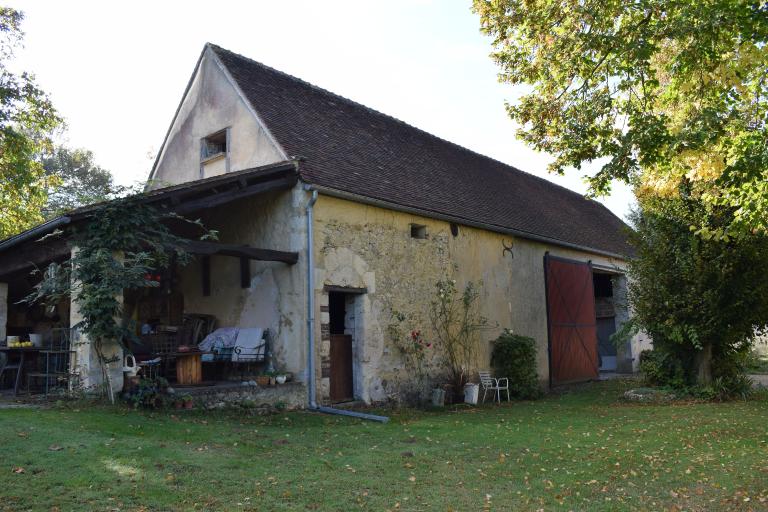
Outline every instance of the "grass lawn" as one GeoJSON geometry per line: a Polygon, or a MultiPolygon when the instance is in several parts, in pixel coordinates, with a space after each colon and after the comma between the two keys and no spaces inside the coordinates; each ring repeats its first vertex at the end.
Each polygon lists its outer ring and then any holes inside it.
{"type": "Polygon", "coordinates": [[[387,425],[311,413],[288,413],[267,417],[195,413],[143,413],[107,408],[0,409],[0,510],[508,510],[768,510],[768,403],[764,400],[718,404],[632,405],[617,401],[627,382],[615,381],[596,384],[539,401],[436,412],[401,411],[387,425]]]}

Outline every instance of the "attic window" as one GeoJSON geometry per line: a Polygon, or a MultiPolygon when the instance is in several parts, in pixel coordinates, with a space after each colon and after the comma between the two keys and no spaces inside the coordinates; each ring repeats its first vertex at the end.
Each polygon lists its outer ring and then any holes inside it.
{"type": "Polygon", "coordinates": [[[221,155],[226,155],[228,148],[228,129],[225,129],[202,139],[201,150],[201,162],[221,155]]]}
{"type": "Polygon", "coordinates": [[[411,238],[418,239],[427,239],[427,230],[425,225],[411,224],[410,227],[410,234],[411,238]]]}

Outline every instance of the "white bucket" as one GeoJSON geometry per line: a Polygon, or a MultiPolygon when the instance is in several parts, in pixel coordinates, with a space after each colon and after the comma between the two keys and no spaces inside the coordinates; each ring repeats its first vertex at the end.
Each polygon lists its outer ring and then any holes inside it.
{"type": "Polygon", "coordinates": [[[479,392],[479,385],[472,383],[467,383],[464,387],[464,399],[465,403],[473,404],[477,404],[478,400],[479,392]]]}
{"type": "Polygon", "coordinates": [[[37,348],[41,348],[43,343],[43,335],[41,334],[34,334],[34,333],[29,335],[29,338],[33,346],[37,348]]]}

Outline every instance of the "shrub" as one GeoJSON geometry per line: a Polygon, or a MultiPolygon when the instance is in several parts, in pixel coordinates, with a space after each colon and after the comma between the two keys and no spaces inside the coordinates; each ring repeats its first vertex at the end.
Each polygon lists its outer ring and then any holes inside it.
{"type": "Polygon", "coordinates": [[[518,398],[529,399],[534,399],[542,396],[538,381],[536,354],[536,343],[534,339],[516,334],[509,330],[505,330],[494,342],[491,360],[491,364],[497,377],[508,377],[511,394],[518,398]]]}
{"type": "Polygon", "coordinates": [[[656,349],[654,350],[645,350],[640,353],[639,360],[639,368],[644,380],[647,385],[674,388],[672,389],[681,390],[687,387],[685,370],[680,363],[679,358],[661,350],[656,349]]]}
{"type": "Polygon", "coordinates": [[[713,372],[716,376],[710,383],[690,386],[685,378],[687,370],[684,366],[680,355],[671,354],[663,350],[655,349],[641,352],[640,357],[640,370],[647,385],[671,388],[686,395],[705,400],[714,401],[723,401],[736,398],[746,399],[752,392],[752,382],[744,372],[746,356],[738,354],[726,358],[722,357],[714,359],[713,372]]]}

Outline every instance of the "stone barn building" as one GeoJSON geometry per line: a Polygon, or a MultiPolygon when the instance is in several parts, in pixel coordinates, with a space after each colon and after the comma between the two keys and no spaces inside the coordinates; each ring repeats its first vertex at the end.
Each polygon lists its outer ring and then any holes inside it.
{"type": "MultiPolygon", "coordinates": [[[[443,278],[455,279],[459,288],[468,282],[480,283],[480,310],[494,328],[482,333],[478,369],[489,367],[491,342],[504,327],[537,340],[538,373],[543,386],[598,378],[600,371],[632,372],[645,342],[641,337],[617,349],[608,338],[627,320],[625,263],[629,252],[625,224],[602,205],[542,179],[439,138],[386,115],[209,43],[201,54],[150,174],[147,201],[203,219],[206,226],[219,231],[220,242],[195,248],[200,257],[173,275],[173,310],[182,315],[209,315],[218,326],[269,329],[271,364],[295,375],[319,404],[355,399],[369,403],[390,399],[409,376],[402,356],[387,334],[394,310],[410,315],[430,338],[424,311],[434,296],[436,282],[443,278]]],[[[0,243],[0,334],[32,327],[13,300],[23,293],[28,266],[66,257],[72,248],[60,241],[58,247],[33,248],[43,234],[75,222],[88,211],[53,221],[0,243]]],[[[88,343],[78,349],[82,379],[100,379],[89,365],[88,343]]],[[[69,307],[63,314],[74,325],[78,313],[69,307]]]]}

